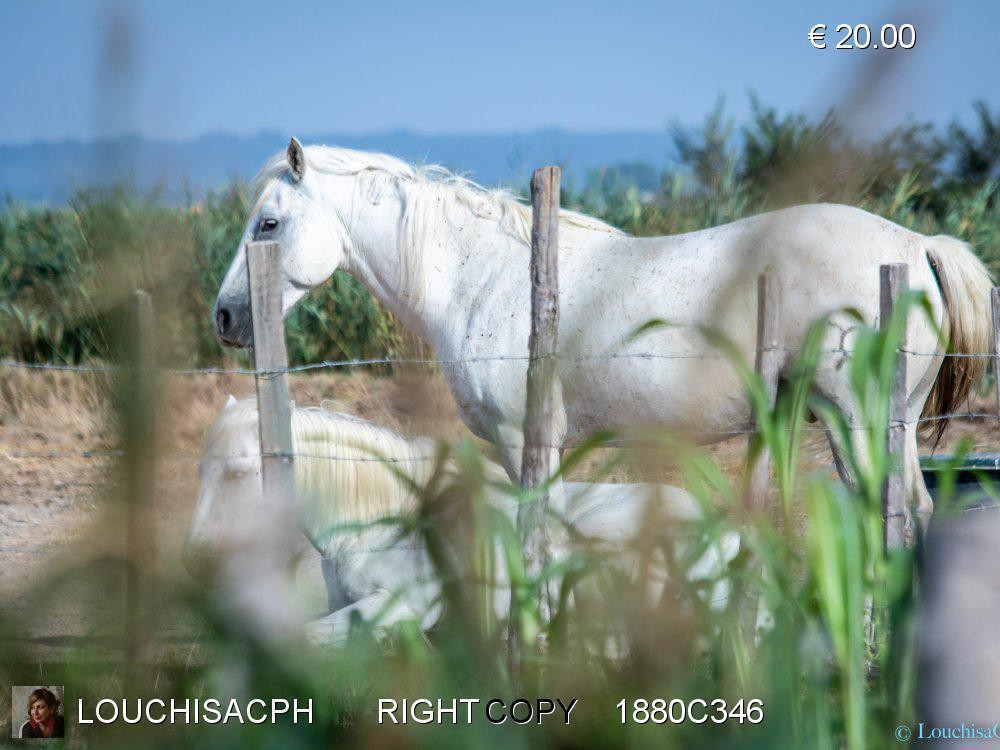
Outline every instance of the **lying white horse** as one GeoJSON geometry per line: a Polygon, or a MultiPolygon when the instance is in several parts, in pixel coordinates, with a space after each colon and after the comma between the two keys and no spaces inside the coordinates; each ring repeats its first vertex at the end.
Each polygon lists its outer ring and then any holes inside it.
{"type": "MultiPolygon", "coordinates": [[[[840,205],[808,205],[781,210],[710,229],[671,237],[633,238],[593,218],[563,210],[559,230],[559,386],[554,447],[576,443],[600,428],[658,426],[689,433],[709,443],[746,428],[750,408],[738,375],[706,343],[698,327],[711,326],[730,339],[752,364],[756,341],[756,278],[768,268],[775,276],[782,313],[777,339],[782,373],[788,373],[811,321],[833,313],[813,387],[838,406],[853,425],[861,423],[845,362],[852,350],[858,324],[845,310],[857,310],[870,325],[878,321],[880,264],[903,263],[908,269],[910,288],[924,291],[954,354],[990,351],[989,274],[970,248],[953,238],[923,236],[861,210],[840,205]],[[629,335],[653,318],[669,322],[637,339],[629,335]]],[[[245,233],[218,293],[214,316],[222,343],[243,348],[253,343],[244,246],[253,239],[282,242],[285,311],[341,268],[356,278],[409,328],[434,347],[464,423],[477,435],[494,443],[512,480],[519,478],[529,329],[529,209],[504,192],[487,190],[435,167],[418,168],[384,155],[327,147],[302,147],[293,139],[287,151],[268,160],[256,179],[256,198],[245,233]]],[[[942,359],[945,347],[931,322],[916,312],[909,321],[908,350],[930,356],[907,355],[907,489],[925,515],[933,508],[919,469],[916,436],[920,414],[945,414],[963,401],[985,365],[985,358],[942,359]]],[[[859,461],[868,457],[865,432],[857,431],[859,461]]],[[[831,439],[840,470],[849,465],[842,447],[831,439]]]]}
{"type": "MultiPolygon", "coordinates": [[[[331,614],[309,625],[309,635],[315,642],[336,643],[345,638],[354,612],[373,622],[380,632],[405,619],[415,620],[428,629],[440,616],[441,586],[419,533],[402,536],[398,525],[371,523],[385,517],[412,516],[418,505],[417,492],[402,477],[409,477],[419,488],[425,485],[435,465],[435,443],[427,438],[409,439],[350,415],[314,408],[294,408],[292,417],[297,516],[301,529],[322,556],[331,614]]],[[[268,531],[242,525],[261,492],[257,407],[255,399],[231,399],[206,438],[198,502],[189,525],[185,551],[191,568],[200,567],[208,556],[226,555],[241,527],[252,535],[268,531]]],[[[570,510],[552,508],[555,515],[564,515],[576,541],[572,542],[553,521],[556,558],[582,546],[585,540],[622,552],[644,532],[648,532],[650,501],[663,510],[674,528],[695,524],[703,517],[694,498],[676,487],[633,484],[565,484],[570,510]]],[[[682,533],[675,534],[675,562],[690,580],[707,581],[712,605],[724,604],[729,585],[722,578],[725,565],[739,552],[739,536],[730,532],[703,552],[694,547],[686,548],[682,533]],[[696,555],[697,559],[683,562],[684,554],[696,555]]],[[[505,619],[510,600],[504,564],[498,563],[494,601],[497,618],[505,619]]],[[[488,503],[504,512],[512,523],[517,511],[513,498],[497,489],[487,490],[488,503]]],[[[505,477],[499,466],[484,460],[485,475],[494,481],[505,477]]],[[[648,594],[658,597],[663,583],[662,576],[648,594]]]]}

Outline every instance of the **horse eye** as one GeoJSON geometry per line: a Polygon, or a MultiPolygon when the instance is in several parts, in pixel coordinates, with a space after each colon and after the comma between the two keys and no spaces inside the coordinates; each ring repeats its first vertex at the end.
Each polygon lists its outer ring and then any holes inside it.
{"type": "Polygon", "coordinates": [[[277,219],[271,218],[265,218],[260,220],[259,226],[259,230],[263,232],[269,232],[275,230],[278,226],[279,223],[277,219]]]}

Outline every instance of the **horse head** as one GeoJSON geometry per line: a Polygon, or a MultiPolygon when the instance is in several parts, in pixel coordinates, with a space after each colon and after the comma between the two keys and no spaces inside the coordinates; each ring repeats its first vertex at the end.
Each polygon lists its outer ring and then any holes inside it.
{"type": "Polygon", "coordinates": [[[247,243],[254,241],[279,241],[282,247],[283,312],[287,313],[308,291],[327,280],[345,260],[346,230],[336,211],[325,205],[327,186],[321,183],[315,169],[307,169],[305,149],[293,137],[286,152],[270,159],[255,180],[257,196],[239,246],[221,285],[214,308],[215,327],[221,343],[226,346],[249,347],[253,342],[246,254],[247,243]]]}
{"type": "Polygon", "coordinates": [[[210,578],[221,564],[261,533],[260,524],[255,522],[256,511],[263,503],[259,449],[256,432],[256,411],[251,403],[240,404],[230,395],[225,408],[206,438],[205,451],[199,467],[200,488],[198,498],[185,538],[183,560],[189,572],[197,578],[210,578]]]}

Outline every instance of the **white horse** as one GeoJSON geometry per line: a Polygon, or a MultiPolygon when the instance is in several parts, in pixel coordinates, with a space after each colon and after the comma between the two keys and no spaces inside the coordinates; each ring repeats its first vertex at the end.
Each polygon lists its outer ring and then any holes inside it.
{"type": "MultiPolygon", "coordinates": [[[[402,619],[413,619],[425,629],[434,624],[440,615],[441,585],[420,534],[400,535],[400,524],[378,524],[379,519],[413,517],[419,503],[417,487],[425,487],[436,464],[436,443],[426,438],[409,439],[354,416],[315,408],[293,408],[292,423],[295,453],[296,516],[300,527],[322,558],[331,614],[309,625],[309,637],[318,643],[338,643],[346,636],[354,612],[373,623],[381,633],[402,619]]],[[[650,538],[653,507],[661,511],[674,539],[675,569],[683,571],[689,580],[706,582],[711,605],[724,604],[728,591],[723,568],[739,552],[739,535],[726,531],[704,549],[687,543],[683,528],[696,529],[704,516],[695,499],[679,488],[655,485],[566,483],[565,487],[571,509],[553,508],[550,523],[556,557],[594,546],[613,554],[617,563],[629,564],[625,551],[641,538],[650,538]]],[[[254,523],[254,506],[262,500],[256,399],[230,400],[206,438],[198,502],[190,520],[184,556],[193,574],[224,561],[237,544],[269,532],[254,523]]],[[[498,549],[494,601],[496,617],[506,619],[509,602],[508,578],[498,549]]],[[[486,500],[513,524],[517,506],[510,495],[486,485],[486,500]]],[[[661,560],[649,593],[651,602],[660,597],[666,568],[661,560]]],[[[499,465],[483,460],[484,476],[493,482],[507,479],[499,465]]],[[[445,486],[459,478],[454,464],[447,464],[445,486]]]]}
{"type": "MultiPolygon", "coordinates": [[[[985,358],[942,358],[939,353],[987,352],[990,348],[989,274],[967,245],[949,237],[926,237],[856,208],[824,204],[789,208],[696,232],[671,237],[633,238],[593,218],[563,210],[559,228],[559,402],[554,448],[575,443],[600,428],[660,426],[693,434],[708,443],[746,428],[750,408],[739,375],[706,344],[700,327],[708,325],[727,336],[752,363],[756,334],[756,278],[768,268],[775,276],[783,313],[777,338],[783,375],[788,373],[810,323],[825,314],[833,314],[814,382],[815,391],[835,403],[853,425],[861,422],[845,364],[857,333],[856,319],[843,311],[856,310],[872,325],[878,321],[879,265],[903,262],[908,268],[910,288],[925,291],[935,322],[946,335],[947,345],[924,314],[909,317],[908,350],[932,356],[907,355],[907,487],[921,514],[928,515],[933,506],[922,480],[917,455],[917,421],[922,413],[946,413],[963,400],[984,368],[985,358]],[[629,334],[653,318],[668,321],[637,339],[629,334]]],[[[219,291],[214,313],[222,344],[245,347],[253,343],[244,248],[250,240],[275,239],[282,244],[285,311],[341,268],[354,276],[404,324],[434,347],[464,423],[477,435],[496,444],[511,479],[519,477],[529,328],[529,209],[504,191],[489,191],[436,167],[418,168],[388,156],[330,147],[302,147],[293,139],[286,153],[270,158],[255,180],[256,197],[244,236],[219,291]]],[[[848,464],[842,447],[830,438],[841,471],[848,464]]],[[[857,432],[862,461],[867,454],[864,433],[857,432]]]]}

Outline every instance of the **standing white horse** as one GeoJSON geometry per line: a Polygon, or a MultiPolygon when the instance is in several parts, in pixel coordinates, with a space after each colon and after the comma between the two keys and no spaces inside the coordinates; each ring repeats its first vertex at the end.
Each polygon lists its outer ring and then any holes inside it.
{"type": "MultiPolygon", "coordinates": [[[[297,523],[322,558],[331,614],[309,625],[309,637],[316,642],[338,643],[347,635],[353,615],[360,615],[382,632],[403,619],[415,620],[425,629],[437,622],[443,587],[421,533],[400,533],[407,523],[385,523],[385,519],[414,519],[420,507],[420,491],[434,483],[432,493],[439,494],[459,488],[463,478],[452,460],[439,466],[435,442],[426,438],[408,438],[352,415],[322,409],[295,407],[292,412],[297,523]]],[[[667,570],[682,571],[688,580],[704,588],[711,605],[724,605],[729,590],[725,567],[739,551],[740,536],[732,531],[720,533],[716,540],[698,540],[706,520],[696,500],[682,489],[664,485],[566,483],[567,508],[554,504],[547,519],[556,557],[589,550],[603,553],[638,578],[641,542],[658,539],[656,520],[671,526],[658,530],[671,535],[673,559],[668,565],[660,549],[646,579],[649,603],[660,600],[667,570]]],[[[261,528],[258,509],[263,504],[257,403],[254,398],[237,401],[231,398],[206,437],[198,501],[189,523],[184,560],[196,576],[228,564],[243,545],[255,545],[273,529],[261,528]]],[[[502,468],[483,458],[483,492],[486,503],[515,523],[516,500],[492,484],[505,479],[502,468]]],[[[494,559],[495,583],[491,591],[496,617],[506,618],[509,605],[509,580],[499,545],[494,559]]],[[[244,597],[252,596],[259,583],[250,576],[228,580],[230,585],[245,588],[244,597]]],[[[422,522],[433,523],[436,517],[428,516],[422,522]]]]}
{"type": "MultiPolygon", "coordinates": [[[[842,310],[857,310],[869,324],[877,322],[880,264],[906,263],[911,288],[924,291],[954,354],[989,351],[989,274],[968,246],[952,238],[923,236],[859,209],[823,203],[790,208],[688,234],[653,238],[633,238],[595,219],[563,210],[559,230],[560,319],[558,375],[563,407],[557,414],[556,447],[574,443],[601,427],[656,425],[700,435],[707,443],[746,428],[749,404],[736,371],[714,357],[698,328],[708,324],[726,335],[751,361],[755,347],[756,277],[767,268],[775,275],[783,312],[778,339],[783,373],[789,369],[811,321],[832,312],[827,340],[813,386],[857,424],[859,415],[844,362],[852,348],[857,322],[842,310]],[[629,334],[653,318],[670,322],[635,340],[629,334]]],[[[487,190],[438,168],[413,166],[388,156],[330,147],[302,147],[293,139],[286,153],[270,158],[256,178],[256,199],[246,231],[220,289],[215,308],[217,330],[223,344],[244,347],[253,343],[244,251],[247,241],[277,239],[283,246],[284,305],[286,310],[341,268],[355,277],[405,325],[434,347],[463,420],[474,433],[496,444],[511,478],[519,476],[529,325],[529,209],[505,192],[487,190]]],[[[915,423],[927,404],[941,414],[965,398],[986,360],[908,355],[907,486],[925,515],[933,508],[918,467],[915,423]]],[[[909,320],[908,349],[924,353],[944,353],[945,346],[927,317],[914,313],[909,320]]]]}

